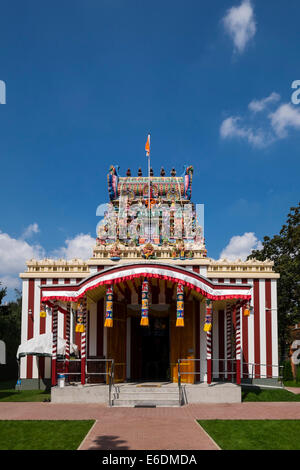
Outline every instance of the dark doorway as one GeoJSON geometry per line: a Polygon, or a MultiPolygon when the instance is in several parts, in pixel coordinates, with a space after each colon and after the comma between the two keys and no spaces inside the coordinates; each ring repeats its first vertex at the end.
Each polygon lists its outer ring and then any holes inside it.
{"type": "Polygon", "coordinates": [[[140,318],[134,317],[131,318],[131,379],[145,381],[163,381],[170,380],[169,340],[169,316],[153,316],[149,316],[149,327],[140,326],[140,318]]]}

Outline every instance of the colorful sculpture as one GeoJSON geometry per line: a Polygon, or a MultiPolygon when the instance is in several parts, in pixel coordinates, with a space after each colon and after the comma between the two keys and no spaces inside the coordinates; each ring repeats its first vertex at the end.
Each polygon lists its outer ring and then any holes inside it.
{"type": "Polygon", "coordinates": [[[189,200],[191,199],[192,183],[193,170],[193,166],[189,166],[185,168],[184,179],[184,197],[189,200]]]}
{"type": "Polygon", "coordinates": [[[118,193],[118,182],[119,178],[118,174],[119,166],[114,167],[116,166],[111,165],[109,169],[109,172],[107,176],[108,182],[108,186],[109,196],[111,201],[115,199],[117,199],[118,193]]]}

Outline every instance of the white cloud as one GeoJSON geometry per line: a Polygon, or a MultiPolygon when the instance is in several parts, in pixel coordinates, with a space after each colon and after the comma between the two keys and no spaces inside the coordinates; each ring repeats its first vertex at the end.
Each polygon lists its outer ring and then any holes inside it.
{"type": "Polygon", "coordinates": [[[240,6],[230,8],[227,13],[223,19],[223,23],[226,31],[231,37],[233,40],[234,45],[236,49],[239,53],[243,52],[247,44],[254,36],[256,32],[256,26],[253,7],[250,0],[243,0],[240,6]]]}
{"type": "Polygon", "coordinates": [[[37,223],[32,223],[34,224],[30,224],[24,231],[21,237],[21,239],[26,239],[30,238],[33,234],[39,233],[39,231],[40,231],[37,223]]]}
{"type": "Polygon", "coordinates": [[[28,260],[32,258],[39,258],[44,256],[44,251],[42,247],[37,244],[31,245],[23,239],[16,239],[11,237],[6,233],[0,232],[0,275],[14,274],[24,270],[26,266],[25,263],[28,260]]]}
{"type": "Polygon", "coordinates": [[[264,110],[267,106],[269,104],[271,104],[279,101],[280,100],[280,96],[277,92],[272,92],[269,96],[260,100],[254,100],[250,102],[248,106],[250,110],[256,113],[256,112],[260,112],[264,110]]]}
{"type": "Polygon", "coordinates": [[[288,103],[285,103],[278,107],[278,109],[273,113],[269,114],[269,118],[271,122],[271,125],[274,131],[278,138],[283,138],[287,137],[289,128],[293,128],[300,131],[300,109],[297,108],[288,103]]]}
{"type": "Polygon", "coordinates": [[[96,242],[97,241],[88,234],[81,234],[76,235],[73,239],[67,239],[64,246],[54,251],[53,254],[55,257],[59,257],[67,259],[80,258],[86,260],[92,256],[92,250],[96,242]]]}
{"type": "Polygon", "coordinates": [[[42,247],[38,244],[31,245],[22,238],[17,239],[12,237],[6,233],[0,232],[0,281],[3,285],[9,288],[14,288],[19,287],[20,283],[18,277],[19,273],[24,271],[26,268],[26,261],[32,258],[39,258],[44,257],[45,253],[42,247]]]}
{"type": "Polygon", "coordinates": [[[261,148],[269,145],[271,140],[272,140],[271,136],[267,136],[265,132],[260,128],[254,130],[250,127],[244,127],[240,124],[242,120],[239,116],[231,116],[223,121],[220,128],[220,134],[223,139],[236,138],[244,139],[248,141],[252,146],[261,148]]]}
{"type": "MultiPolygon", "coordinates": [[[[4,287],[11,289],[20,287],[19,273],[26,271],[26,261],[33,259],[42,259],[46,257],[46,252],[43,247],[38,244],[31,244],[24,239],[30,237],[34,234],[39,232],[39,226],[34,222],[25,229],[20,238],[13,238],[8,234],[0,231],[0,281],[4,287]]],[[[51,255],[55,257],[70,259],[77,258],[81,258],[85,260],[92,256],[92,250],[96,242],[90,235],[80,233],[73,238],[65,240],[65,246],[53,251],[51,255]]]]}
{"type": "Polygon", "coordinates": [[[231,261],[239,259],[246,260],[247,256],[251,254],[252,250],[261,249],[262,245],[258,239],[253,232],[247,232],[240,236],[238,235],[231,238],[229,243],[223,250],[220,255],[220,259],[227,259],[231,261]]]}
{"type": "Polygon", "coordinates": [[[273,91],[269,96],[260,100],[253,99],[249,104],[248,109],[252,112],[242,116],[231,116],[223,120],[220,127],[220,136],[224,139],[231,139],[236,138],[245,140],[254,147],[261,148],[267,147],[280,139],[288,137],[288,131],[292,129],[300,131],[300,107],[294,106],[290,103],[278,103],[280,100],[280,95],[273,91]],[[275,111],[270,113],[267,109],[269,106],[276,103],[275,111]]]}

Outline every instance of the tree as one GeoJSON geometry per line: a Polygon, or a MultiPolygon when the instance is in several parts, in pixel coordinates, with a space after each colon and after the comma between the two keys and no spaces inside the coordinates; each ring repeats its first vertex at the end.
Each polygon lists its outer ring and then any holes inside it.
{"type": "Polygon", "coordinates": [[[13,379],[17,378],[17,366],[16,355],[18,347],[20,343],[21,331],[21,311],[22,299],[21,292],[16,289],[15,291],[16,297],[15,301],[11,301],[4,305],[1,304],[6,294],[6,288],[0,288],[0,339],[6,343],[6,357],[7,363],[5,366],[1,366],[1,374],[0,379],[13,379]]]}
{"type": "Polygon", "coordinates": [[[279,235],[275,235],[271,238],[265,236],[262,244],[263,248],[260,250],[254,250],[248,258],[263,261],[267,259],[274,261],[274,270],[280,274],[280,278],[278,282],[278,332],[281,356],[284,356],[287,344],[291,341],[290,332],[290,327],[294,325],[300,321],[300,202],[298,206],[290,208],[286,223],[282,226],[279,235]]]}

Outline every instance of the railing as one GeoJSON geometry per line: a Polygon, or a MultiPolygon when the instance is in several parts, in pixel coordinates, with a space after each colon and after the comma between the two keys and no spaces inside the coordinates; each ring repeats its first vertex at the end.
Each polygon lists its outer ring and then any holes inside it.
{"type": "MultiPolygon", "coordinates": [[[[253,380],[258,378],[262,379],[266,378],[271,379],[278,379],[283,386],[283,376],[282,372],[283,366],[275,364],[247,363],[243,362],[241,364],[241,374],[242,380],[246,378],[253,380]],[[273,374],[273,369],[278,369],[278,374],[273,374]],[[266,374],[262,373],[262,368],[266,370],[266,374]],[[259,366],[259,373],[255,372],[259,366]],[[247,370],[245,372],[245,366],[247,370]]],[[[236,359],[232,359],[212,359],[212,375],[219,378],[222,376],[224,381],[235,382],[237,373],[236,366],[237,368],[237,363],[236,359]],[[216,371],[214,365],[218,362],[218,368],[216,371]]],[[[179,402],[180,407],[183,403],[184,399],[182,383],[182,375],[200,375],[200,364],[197,372],[194,367],[192,371],[182,371],[182,366],[190,365],[191,362],[206,362],[199,359],[178,359],[178,380],[179,402]]],[[[244,381],[242,384],[246,385],[244,381]]]]}
{"type": "MultiPolygon", "coordinates": [[[[105,359],[93,358],[95,359],[89,358],[91,359],[86,359],[85,366],[85,377],[96,376],[102,376],[106,379],[103,380],[106,382],[108,381],[109,389],[109,406],[112,406],[112,388],[116,389],[114,382],[114,365],[115,367],[114,359],[105,359]],[[91,371],[88,370],[88,365],[92,363],[101,363],[105,365],[105,372],[101,372],[91,371]]],[[[57,359],[57,369],[61,371],[64,375],[68,377],[73,376],[81,377],[81,370],[71,372],[66,370],[66,363],[65,359],[57,359]],[[60,367],[61,364],[64,367],[60,367]]],[[[75,363],[81,363],[81,359],[71,359],[69,362],[69,366],[75,363]]]]}
{"type": "Polygon", "coordinates": [[[200,375],[200,368],[199,366],[199,371],[194,370],[192,371],[185,372],[181,370],[181,366],[190,365],[190,362],[200,362],[200,359],[194,359],[191,358],[187,359],[178,359],[178,381],[179,401],[179,406],[183,405],[184,400],[182,384],[182,380],[181,376],[184,375],[192,375],[190,374],[196,375],[200,375]]]}
{"type": "Polygon", "coordinates": [[[262,379],[267,378],[278,379],[283,387],[283,365],[273,364],[250,363],[243,362],[241,367],[242,369],[243,378],[248,378],[252,380],[255,379],[262,379]],[[273,375],[273,369],[277,369],[278,373],[273,375]],[[263,367],[266,371],[265,375],[261,370],[263,367]],[[244,370],[244,366],[247,366],[247,371],[244,370]],[[259,368],[259,373],[256,372],[257,368],[259,368]]]}

